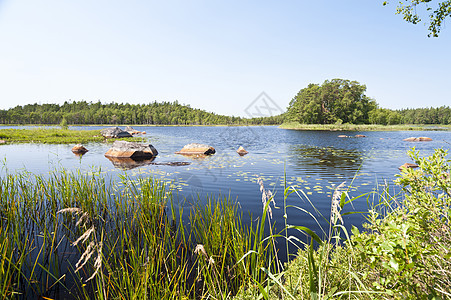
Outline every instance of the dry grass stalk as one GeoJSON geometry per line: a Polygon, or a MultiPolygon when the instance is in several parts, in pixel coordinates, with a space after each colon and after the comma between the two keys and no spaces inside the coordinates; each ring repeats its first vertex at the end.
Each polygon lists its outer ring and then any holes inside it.
{"type": "Polygon", "coordinates": [[[210,266],[215,264],[215,262],[213,258],[212,257],[208,257],[208,255],[203,245],[201,244],[197,244],[195,248],[194,253],[199,255],[201,254],[206,258],[208,259],[208,262],[210,266]]]}
{"type": "Polygon", "coordinates": [[[76,224],[76,226],[77,226],[83,223],[88,220],[88,215],[85,211],[80,217],[76,224]]]}
{"type": "MultiPolygon", "coordinates": [[[[265,190],[263,182],[261,178],[259,176],[257,180],[257,181],[260,186],[260,189],[262,196],[263,211],[265,209],[267,202],[268,201],[273,202],[272,203],[275,208],[275,201],[272,192],[269,190],[265,190]]],[[[270,218],[271,220],[272,218],[272,210],[270,205],[268,205],[268,211],[270,218]]]]}
{"type": "Polygon", "coordinates": [[[95,230],[94,226],[93,226],[89,229],[75,241],[72,245],[75,246],[80,242],[84,243],[90,236],[95,230]]]}
{"type": "Polygon", "coordinates": [[[82,212],[83,211],[79,208],[73,207],[71,208],[65,208],[58,211],[57,213],[74,213],[78,214],[82,212]]]}
{"type": "Polygon", "coordinates": [[[334,192],[332,197],[331,210],[331,218],[333,219],[338,218],[341,222],[343,225],[343,220],[339,210],[340,202],[341,197],[342,193],[341,189],[344,187],[345,183],[345,181],[338,186],[337,187],[334,192]]]}
{"type": "Polygon", "coordinates": [[[204,247],[202,244],[197,244],[194,251],[195,254],[203,254],[207,259],[208,257],[208,256],[204,247]]]}
{"type": "MultiPolygon", "coordinates": [[[[94,240],[90,242],[88,246],[78,261],[75,266],[76,268],[75,272],[77,272],[83,268],[96,251],[97,255],[94,265],[95,270],[93,273],[86,281],[87,282],[94,278],[98,273],[102,266],[102,250],[103,246],[102,242],[98,243],[97,240],[94,226],[91,226],[88,230],[81,235],[75,242],[73,242],[72,246],[76,246],[80,243],[85,243],[92,235],[94,240]]],[[[59,210],[58,213],[74,213],[77,215],[81,215],[77,222],[76,221],[76,226],[83,225],[87,223],[89,219],[88,213],[79,208],[73,207],[75,208],[67,208],[59,210]]]]}
{"type": "Polygon", "coordinates": [[[82,255],[79,260],[76,264],[76,268],[75,272],[78,272],[87,262],[95,251],[95,244],[93,240],[88,246],[85,251],[82,255]]]}
{"type": "Polygon", "coordinates": [[[102,266],[102,249],[103,245],[101,242],[98,246],[97,253],[98,254],[96,259],[94,263],[95,272],[85,281],[87,282],[94,278],[95,276],[101,268],[102,266]]]}

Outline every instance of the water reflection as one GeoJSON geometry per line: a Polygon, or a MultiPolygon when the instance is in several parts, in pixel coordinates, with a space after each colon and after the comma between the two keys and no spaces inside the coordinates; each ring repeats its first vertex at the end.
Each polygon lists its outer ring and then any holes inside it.
{"type": "Polygon", "coordinates": [[[288,155],[289,159],[294,165],[296,170],[315,170],[319,173],[326,173],[335,174],[338,170],[333,170],[338,168],[343,175],[353,175],[359,168],[364,158],[364,153],[361,151],[353,149],[343,149],[332,147],[323,147],[300,145],[288,145],[288,155]]]}
{"type": "Polygon", "coordinates": [[[114,167],[124,170],[130,170],[138,167],[142,167],[151,164],[155,158],[155,157],[150,158],[152,159],[139,159],[125,158],[109,157],[105,157],[109,160],[110,160],[114,167]]]}

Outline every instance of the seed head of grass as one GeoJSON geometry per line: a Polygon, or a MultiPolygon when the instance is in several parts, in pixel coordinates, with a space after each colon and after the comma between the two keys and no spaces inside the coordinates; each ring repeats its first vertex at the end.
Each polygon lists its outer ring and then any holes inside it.
{"type": "Polygon", "coordinates": [[[338,218],[341,222],[343,225],[343,220],[339,210],[341,196],[343,192],[342,191],[343,188],[345,184],[345,181],[335,188],[332,198],[331,209],[331,218],[338,218]]]}
{"type": "Polygon", "coordinates": [[[205,256],[207,259],[208,257],[207,253],[203,245],[201,244],[197,244],[195,248],[194,253],[199,255],[201,254],[205,256]]]}
{"type": "MultiPolygon", "coordinates": [[[[270,190],[266,190],[264,187],[264,185],[262,179],[259,177],[257,180],[257,181],[260,186],[260,190],[262,195],[262,199],[263,209],[264,210],[267,204],[267,201],[270,201],[270,204],[272,203],[275,208],[275,201],[272,193],[270,190]]],[[[272,218],[272,210],[270,205],[269,205],[268,206],[268,211],[270,218],[271,220],[272,218]]]]}

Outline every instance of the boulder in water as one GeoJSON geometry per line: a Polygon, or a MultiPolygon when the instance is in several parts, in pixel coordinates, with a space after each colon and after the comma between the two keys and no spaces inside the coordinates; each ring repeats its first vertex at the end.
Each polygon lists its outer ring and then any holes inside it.
{"type": "Polygon", "coordinates": [[[158,155],[158,151],[150,144],[143,144],[134,142],[120,141],[115,141],[112,146],[105,154],[105,156],[110,157],[126,158],[141,159],[146,159],[154,157],[158,155]]]}
{"type": "Polygon", "coordinates": [[[75,145],[72,149],[72,152],[76,154],[84,154],[89,151],[83,146],[84,145],[79,144],[75,145]]]}
{"type": "Polygon", "coordinates": [[[399,168],[399,170],[401,170],[409,168],[415,168],[420,167],[416,164],[410,163],[406,163],[402,165],[399,168]]]}
{"type": "Polygon", "coordinates": [[[135,129],[130,126],[127,126],[125,129],[125,131],[131,134],[132,135],[141,134],[145,134],[145,132],[142,132],[135,129]]]}
{"type": "Polygon", "coordinates": [[[192,143],[184,146],[180,151],[176,152],[176,154],[191,155],[210,155],[215,153],[216,152],[214,148],[210,146],[203,144],[196,143],[192,143]]]}
{"type": "Polygon", "coordinates": [[[106,128],[101,130],[101,134],[106,138],[118,138],[133,137],[131,136],[133,135],[126,131],[124,131],[118,127],[114,127],[110,128],[106,128]]]}
{"type": "Polygon", "coordinates": [[[404,139],[404,141],[415,142],[428,141],[432,141],[432,139],[428,137],[411,137],[404,139]]]}
{"type": "Polygon", "coordinates": [[[244,156],[244,155],[248,154],[248,150],[247,152],[242,146],[240,146],[237,151],[237,152],[240,156],[244,156]]]}

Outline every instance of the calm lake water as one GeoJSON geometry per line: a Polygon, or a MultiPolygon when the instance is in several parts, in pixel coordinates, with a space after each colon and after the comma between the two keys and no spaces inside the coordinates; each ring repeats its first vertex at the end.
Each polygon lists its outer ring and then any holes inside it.
{"type": "MultiPolygon", "coordinates": [[[[81,158],[71,152],[72,145],[18,144],[0,145],[0,157],[4,162],[4,167],[0,169],[0,174],[5,174],[5,165],[10,172],[17,170],[25,170],[35,173],[44,174],[51,170],[63,167],[69,170],[80,170],[88,172],[100,168],[108,177],[126,173],[130,176],[152,176],[167,181],[174,189],[175,201],[182,202],[187,209],[199,196],[202,200],[207,195],[223,195],[239,202],[242,208],[244,219],[251,220],[247,216],[251,213],[254,219],[262,215],[262,205],[260,188],[256,181],[258,177],[262,178],[266,189],[270,189],[275,195],[276,205],[281,208],[273,210],[273,217],[279,229],[283,227],[283,197],[284,173],[286,177],[286,183],[298,189],[301,195],[305,194],[325,218],[329,218],[331,197],[335,186],[345,181],[352,197],[371,191],[387,183],[393,186],[393,181],[400,165],[411,161],[406,152],[413,146],[423,155],[430,155],[435,147],[449,149],[451,141],[451,132],[447,131],[348,132],[283,130],[276,127],[156,127],[134,126],[135,129],[148,132],[143,137],[143,141],[151,144],[160,152],[151,165],[134,166],[114,164],[103,155],[111,147],[104,143],[91,143],[85,145],[90,151],[81,158]],[[215,147],[217,153],[203,159],[186,157],[173,153],[179,150],[187,143],[204,143],[215,147]],[[403,138],[425,136],[432,138],[433,142],[404,142],[403,138]],[[189,165],[181,166],[158,165],[166,162],[189,162],[189,165]],[[250,153],[240,157],[235,150],[241,145],[250,153]],[[365,134],[366,138],[338,138],[342,134],[346,135],[365,134]]],[[[311,217],[293,208],[288,208],[288,224],[310,227],[320,233],[317,225],[311,217]]],[[[291,194],[286,203],[314,211],[305,197],[291,194]]],[[[368,209],[367,198],[361,197],[345,210],[365,211],[368,209]]],[[[361,225],[364,216],[353,213],[345,218],[345,226],[361,225]]],[[[74,130],[87,129],[100,129],[105,127],[70,127],[74,130]]]]}

